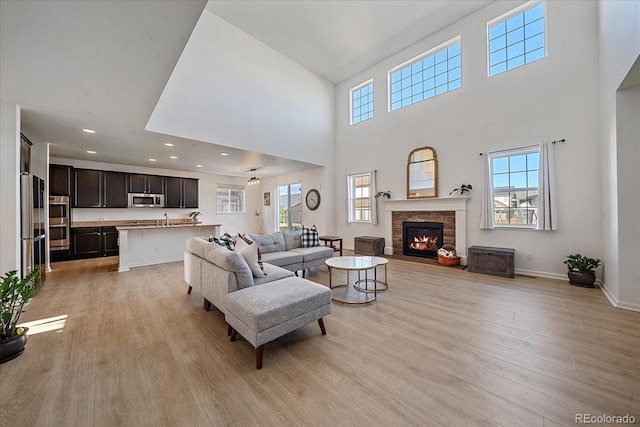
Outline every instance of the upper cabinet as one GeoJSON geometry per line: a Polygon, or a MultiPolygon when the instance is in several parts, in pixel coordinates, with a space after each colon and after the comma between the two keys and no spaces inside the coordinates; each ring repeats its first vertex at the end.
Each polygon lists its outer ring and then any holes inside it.
{"type": "Polygon", "coordinates": [[[164,194],[164,187],[163,185],[164,181],[162,176],[149,175],[135,174],[129,174],[129,192],[132,193],[157,194],[164,194]]]}
{"type": "Polygon", "coordinates": [[[51,164],[49,167],[49,194],[52,196],[71,196],[72,166],[51,164]]]}
{"type": "Polygon", "coordinates": [[[80,169],[74,169],[75,187],[73,208],[125,208],[128,206],[127,192],[127,177],[126,173],[94,170],[80,169]]]}
{"type": "Polygon", "coordinates": [[[198,208],[198,180],[189,178],[167,177],[165,179],[166,190],[165,195],[165,206],[168,208],[198,208]]]}

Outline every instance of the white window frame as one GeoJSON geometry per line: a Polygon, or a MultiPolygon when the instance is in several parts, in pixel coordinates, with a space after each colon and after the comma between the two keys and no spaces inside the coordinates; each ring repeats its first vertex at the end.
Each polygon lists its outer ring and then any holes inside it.
{"type": "Polygon", "coordinates": [[[347,177],[348,193],[348,223],[373,223],[375,205],[374,192],[374,171],[369,172],[350,174],[347,177]],[[368,208],[369,215],[368,219],[357,218],[356,212],[357,206],[356,200],[360,200],[361,199],[369,199],[369,210],[368,208]],[[356,197],[358,196],[355,185],[356,178],[369,177],[369,184],[367,188],[368,194],[363,197],[356,197]]]}
{"type": "Polygon", "coordinates": [[[349,97],[350,125],[358,124],[373,118],[374,116],[374,101],[373,88],[374,90],[373,82],[373,78],[372,78],[350,89],[349,93],[349,97]],[[370,103],[370,107],[371,117],[361,118],[356,123],[354,115],[354,101],[353,96],[355,92],[369,85],[371,85],[371,90],[370,94],[372,99],[370,103]]]}
{"type": "MultiPolygon", "coordinates": [[[[493,77],[523,66],[536,61],[547,57],[548,53],[548,45],[547,12],[546,1],[533,0],[525,3],[491,20],[487,22],[486,28],[487,50],[487,73],[488,77],[493,77]],[[493,74],[491,72],[492,63],[491,65],[490,38],[490,28],[513,17],[537,6],[542,4],[543,10],[543,18],[544,54],[541,58],[537,58],[529,62],[525,62],[512,68],[508,68],[503,71],[493,74]]],[[[526,51],[523,55],[526,55],[526,51]]]]}
{"type": "MultiPolygon", "coordinates": [[[[419,55],[404,62],[387,71],[387,84],[388,112],[397,111],[414,104],[451,91],[458,89],[462,86],[462,49],[461,36],[459,35],[419,55]],[[394,109],[392,107],[393,103],[392,98],[393,93],[392,74],[406,67],[424,59],[441,51],[452,47],[457,44],[460,44],[460,86],[450,89],[440,93],[435,93],[436,84],[434,82],[434,95],[411,103],[394,109]]],[[[447,69],[446,73],[448,73],[452,70],[447,69]]],[[[447,87],[449,82],[447,81],[447,87]]]]}
{"type": "Polygon", "coordinates": [[[244,214],[246,209],[246,198],[245,187],[244,185],[226,184],[216,184],[216,214],[244,214]],[[240,196],[241,206],[234,206],[232,199],[232,192],[237,192],[240,196]]]}
{"type": "MultiPolygon", "coordinates": [[[[496,193],[503,193],[506,191],[513,194],[532,191],[537,191],[538,195],[537,197],[541,197],[540,192],[540,163],[539,159],[540,155],[540,145],[531,146],[488,153],[489,158],[491,186],[490,192],[492,208],[492,219],[494,228],[501,228],[510,229],[517,228],[536,229],[539,214],[538,209],[538,203],[533,207],[517,207],[514,209],[507,205],[506,217],[509,222],[505,223],[497,221],[497,212],[495,204],[496,200],[495,197],[496,193]],[[494,171],[494,160],[530,154],[538,154],[538,161],[535,165],[535,168],[530,168],[528,164],[524,172],[526,174],[535,171],[537,172],[537,180],[538,186],[512,187],[513,186],[501,187],[494,187],[494,176],[499,174],[494,171]],[[527,223],[511,223],[511,212],[514,211],[515,217],[522,216],[524,211],[527,216],[527,223]],[[535,222],[532,221],[535,216],[535,222]]],[[[512,172],[509,165],[509,170],[506,174],[510,180],[512,172]]]]}

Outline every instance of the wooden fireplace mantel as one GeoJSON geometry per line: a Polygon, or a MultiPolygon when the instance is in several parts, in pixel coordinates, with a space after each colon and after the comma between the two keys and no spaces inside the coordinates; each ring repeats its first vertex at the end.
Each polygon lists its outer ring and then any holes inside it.
{"type": "Polygon", "coordinates": [[[455,233],[456,249],[458,254],[461,258],[461,263],[466,265],[467,250],[466,235],[466,220],[467,202],[471,197],[444,197],[440,198],[410,199],[403,199],[383,200],[384,210],[385,240],[384,254],[393,255],[392,212],[413,211],[419,212],[450,211],[455,211],[455,233]]]}

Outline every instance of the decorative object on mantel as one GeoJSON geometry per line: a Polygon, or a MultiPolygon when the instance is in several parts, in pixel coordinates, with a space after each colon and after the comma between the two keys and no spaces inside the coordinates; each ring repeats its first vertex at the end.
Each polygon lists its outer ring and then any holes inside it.
{"type": "Polygon", "coordinates": [[[19,278],[16,270],[9,271],[5,276],[1,278],[0,291],[0,364],[11,360],[23,353],[27,340],[28,327],[16,327],[24,306],[31,300],[41,283],[40,277],[40,268],[36,268],[21,279],[19,278]]]}
{"type": "Polygon", "coordinates": [[[189,218],[193,221],[191,222],[197,223],[198,221],[198,216],[201,215],[201,212],[197,211],[194,211],[189,214],[189,218]]]}
{"type": "Polygon", "coordinates": [[[453,193],[458,192],[459,192],[461,196],[463,196],[465,192],[471,193],[470,192],[471,189],[472,191],[472,185],[470,184],[463,184],[458,187],[455,188],[449,193],[450,197],[453,193]]]}
{"type": "Polygon", "coordinates": [[[437,197],[437,157],[435,149],[431,147],[426,146],[415,149],[409,154],[407,166],[407,199],[424,198],[433,198],[437,197]]]}
{"type": "Polygon", "coordinates": [[[570,284],[577,286],[593,288],[596,278],[594,270],[596,268],[601,264],[601,260],[587,257],[579,254],[568,255],[564,262],[568,268],[568,276],[570,284]]]}
{"type": "Polygon", "coordinates": [[[444,244],[437,252],[438,263],[445,266],[455,266],[460,265],[460,258],[457,254],[455,246],[448,244],[444,244]]]}
{"type": "Polygon", "coordinates": [[[375,196],[375,198],[383,197],[384,198],[390,199],[391,197],[390,190],[386,190],[388,191],[378,191],[375,196]]]}

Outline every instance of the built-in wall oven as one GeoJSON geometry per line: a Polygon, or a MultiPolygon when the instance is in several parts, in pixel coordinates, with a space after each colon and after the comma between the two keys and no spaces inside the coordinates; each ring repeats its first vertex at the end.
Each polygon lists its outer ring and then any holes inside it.
{"type": "Polygon", "coordinates": [[[69,196],[49,196],[49,227],[50,249],[52,251],[56,251],[69,250],[70,234],[70,211],[69,196]]]}

